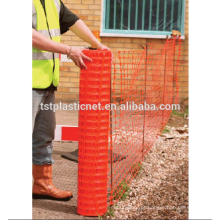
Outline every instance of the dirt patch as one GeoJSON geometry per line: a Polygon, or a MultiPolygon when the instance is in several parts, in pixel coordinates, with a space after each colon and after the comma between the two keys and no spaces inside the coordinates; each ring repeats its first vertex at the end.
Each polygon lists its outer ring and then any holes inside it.
{"type": "Polygon", "coordinates": [[[188,125],[188,117],[189,117],[188,113],[189,107],[187,105],[181,104],[180,105],[180,110],[173,111],[170,118],[169,119],[169,120],[167,125],[171,126],[178,127],[186,125],[188,125]]]}

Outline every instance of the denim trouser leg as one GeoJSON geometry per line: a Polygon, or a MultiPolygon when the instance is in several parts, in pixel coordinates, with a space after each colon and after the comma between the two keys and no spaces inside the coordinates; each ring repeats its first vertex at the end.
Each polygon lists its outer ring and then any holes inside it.
{"type": "Polygon", "coordinates": [[[37,165],[50,164],[51,164],[55,161],[52,159],[53,145],[54,135],[56,123],[55,116],[55,112],[52,111],[54,110],[42,110],[40,103],[44,104],[43,109],[46,103],[49,106],[50,103],[54,104],[55,102],[55,92],[53,91],[33,90],[32,93],[32,129],[33,133],[32,142],[32,160],[33,164],[37,165]]]}

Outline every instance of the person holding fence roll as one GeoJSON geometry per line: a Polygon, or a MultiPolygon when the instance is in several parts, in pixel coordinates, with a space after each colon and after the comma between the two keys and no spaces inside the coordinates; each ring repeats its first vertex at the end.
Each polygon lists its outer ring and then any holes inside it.
{"type": "Polygon", "coordinates": [[[52,165],[54,161],[52,157],[54,133],[56,124],[55,119],[55,113],[51,110],[42,110],[40,107],[41,103],[46,104],[55,103],[55,92],[59,84],[59,54],[65,54],[81,69],[87,68],[83,60],[93,61],[82,52],[86,48],[73,47],[60,43],[60,36],[69,30],[86,42],[90,44],[94,47],[101,50],[110,50],[109,48],[99,42],[82,20],[77,16],[67,9],[61,0],[32,0],[32,44],[33,48],[32,59],[32,130],[33,134],[32,149],[33,176],[34,180],[33,189],[33,199],[50,199],[66,201],[72,198],[72,191],[61,191],[54,186],[52,180],[52,165]]]}

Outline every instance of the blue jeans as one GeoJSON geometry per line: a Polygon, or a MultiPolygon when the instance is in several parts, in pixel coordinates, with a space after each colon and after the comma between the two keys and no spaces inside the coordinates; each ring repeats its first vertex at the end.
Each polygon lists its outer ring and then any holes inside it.
{"type": "Polygon", "coordinates": [[[54,104],[55,102],[55,92],[53,91],[36,90],[32,90],[32,135],[33,133],[32,140],[32,160],[33,164],[38,165],[50,164],[54,163],[54,160],[52,159],[53,145],[54,136],[56,124],[55,116],[55,112],[51,109],[47,110],[42,110],[45,108],[40,104],[50,104],[50,103],[54,104]]]}

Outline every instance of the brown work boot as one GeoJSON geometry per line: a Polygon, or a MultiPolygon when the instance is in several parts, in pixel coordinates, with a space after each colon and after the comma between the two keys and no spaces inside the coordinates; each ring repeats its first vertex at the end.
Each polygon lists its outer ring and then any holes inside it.
{"type": "Polygon", "coordinates": [[[33,192],[33,199],[49,199],[62,201],[66,201],[70,200],[73,196],[71,191],[61,191],[54,186],[52,180],[52,165],[46,164],[44,165],[33,165],[33,175],[34,179],[33,192]]]}

